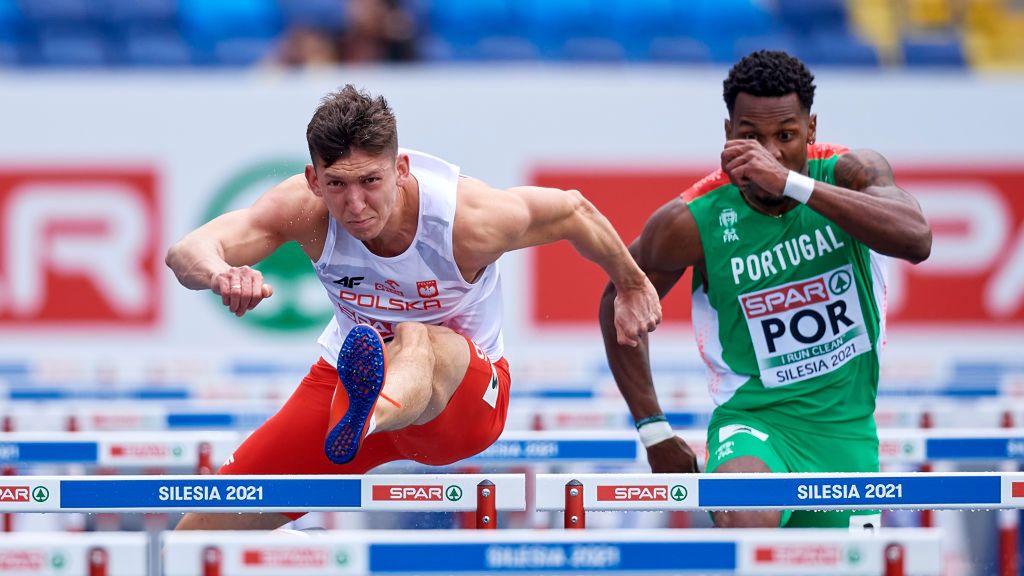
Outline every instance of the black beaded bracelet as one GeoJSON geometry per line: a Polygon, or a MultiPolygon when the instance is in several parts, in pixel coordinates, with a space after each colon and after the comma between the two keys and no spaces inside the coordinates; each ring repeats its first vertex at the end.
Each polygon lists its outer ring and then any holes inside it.
{"type": "Polygon", "coordinates": [[[652,416],[646,417],[638,421],[636,421],[635,426],[638,431],[642,426],[653,423],[658,422],[666,422],[668,421],[667,417],[663,414],[660,414],[652,416]]]}

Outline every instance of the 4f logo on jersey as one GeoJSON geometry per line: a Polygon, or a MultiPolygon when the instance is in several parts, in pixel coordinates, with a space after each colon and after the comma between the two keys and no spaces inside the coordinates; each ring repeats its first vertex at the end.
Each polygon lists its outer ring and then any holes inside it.
{"type": "Polygon", "coordinates": [[[438,294],[438,289],[436,280],[429,280],[427,281],[418,281],[416,285],[419,296],[423,298],[435,298],[438,294]]]}
{"type": "Polygon", "coordinates": [[[160,297],[163,280],[161,219],[156,174],[150,169],[69,170],[51,169],[0,169],[0,326],[90,327],[98,324],[108,327],[149,327],[156,323],[161,305],[160,297]]]}
{"type": "Polygon", "coordinates": [[[362,276],[346,276],[334,281],[335,284],[339,284],[347,288],[352,288],[360,285],[362,281],[366,278],[362,276]]]}

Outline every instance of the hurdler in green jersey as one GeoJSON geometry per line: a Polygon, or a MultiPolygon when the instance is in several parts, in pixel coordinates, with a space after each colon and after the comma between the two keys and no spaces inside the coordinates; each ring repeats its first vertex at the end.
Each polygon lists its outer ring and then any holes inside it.
{"type": "MultiPolygon", "coordinates": [[[[878,471],[878,441],[873,416],[885,322],[885,255],[920,263],[930,253],[931,233],[916,201],[895,184],[889,164],[876,152],[815,143],[817,118],[810,111],[814,93],[813,77],[801,62],[785,53],[762,51],[747,56],[733,67],[723,86],[729,116],[725,122],[726,141],[721,156],[721,168],[654,212],[630,252],[664,298],[688,267],[693,267],[693,324],[698,347],[708,368],[710,392],[717,406],[708,429],[708,472],[865,472],[878,471]]],[[[616,291],[610,285],[602,299],[601,320],[610,367],[637,424],[653,472],[689,472],[697,469],[694,453],[665,423],[652,380],[646,341],[634,348],[617,345],[611,313],[616,291]]],[[[845,512],[731,511],[713,513],[716,527],[793,526],[877,526],[877,514],[845,512]]]]}

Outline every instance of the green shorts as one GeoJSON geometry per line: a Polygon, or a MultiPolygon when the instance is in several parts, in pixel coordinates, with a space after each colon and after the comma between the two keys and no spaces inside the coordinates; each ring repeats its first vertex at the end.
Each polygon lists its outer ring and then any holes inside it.
{"type": "MultiPolygon", "coordinates": [[[[706,472],[712,472],[723,463],[739,456],[751,456],[762,460],[772,472],[782,473],[797,472],[811,473],[820,472],[879,472],[877,432],[871,426],[866,433],[867,438],[832,437],[822,434],[822,430],[811,427],[799,431],[771,425],[761,419],[742,413],[717,408],[713,416],[708,431],[706,472]]],[[[871,510],[815,512],[786,510],[781,514],[780,527],[838,527],[845,528],[862,525],[869,518],[856,518],[851,521],[851,516],[879,516],[879,511],[871,510]]]]}

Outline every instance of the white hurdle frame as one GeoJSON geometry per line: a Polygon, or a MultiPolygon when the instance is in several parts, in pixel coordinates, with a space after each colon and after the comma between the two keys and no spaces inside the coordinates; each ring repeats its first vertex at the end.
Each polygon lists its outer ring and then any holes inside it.
{"type": "Polygon", "coordinates": [[[139,576],[147,572],[150,536],[141,532],[101,532],[83,533],[49,532],[40,533],[26,532],[5,535],[0,540],[0,564],[4,573],[46,576],[86,575],[91,576],[139,576]]]}
{"type": "MultiPolygon", "coordinates": [[[[213,467],[225,460],[244,439],[246,434],[234,431],[214,431],[110,432],[0,432],[0,466],[7,467],[41,464],[78,464],[117,468],[140,467],[185,468],[213,467]],[[201,451],[204,444],[209,450],[204,463],[201,451]]],[[[514,465],[532,463],[556,464],[567,462],[642,464],[646,462],[646,454],[635,432],[630,430],[583,430],[579,431],[510,431],[505,433],[487,450],[455,465],[499,464],[514,465]]],[[[936,461],[1024,461],[1024,429],[1009,428],[959,429],[893,429],[879,429],[881,464],[917,464],[936,461]]],[[[702,456],[705,449],[706,430],[683,429],[675,432],[702,456]]]]}
{"type": "Polygon", "coordinates": [[[523,511],[526,506],[525,476],[520,474],[407,474],[400,475],[211,476],[207,475],[155,476],[21,476],[16,479],[17,485],[4,487],[8,494],[0,502],[0,512],[296,512],[319,511],[475,511],[490,514],[483,527],[496,527],[495,513],[500,510],[523,511]]]}
{"type": "Polygon", "coordinates": [[[538,474],[536,481],[536,506],[538,510],[570,510],[582,505],[582,510],[782,510],[857,510],[934,509],[971,510],[1024,508],[1024,472],[960,473],[910,473],[730,474],[538,474]],[[574,487],[580,494],[569,494],[574,487]]]}
{"type": "Polygon", "coordinates": [[[486,532],[441,530],[332,532],[312,533],[307,537],[290,537],[272,533],[232,532],[164,532],[164,576],[251,576],[299,570],[308,575],[347,574],[493,574],[500,571],[521,574],[653,573],[670,574],[803,575],[828,573],[837,576],[937,576],[941,574],[941,532],[931,529],[891,529],[879,534],[813,530],[645,530],[557,531],[509,530],[486,532]]]}

